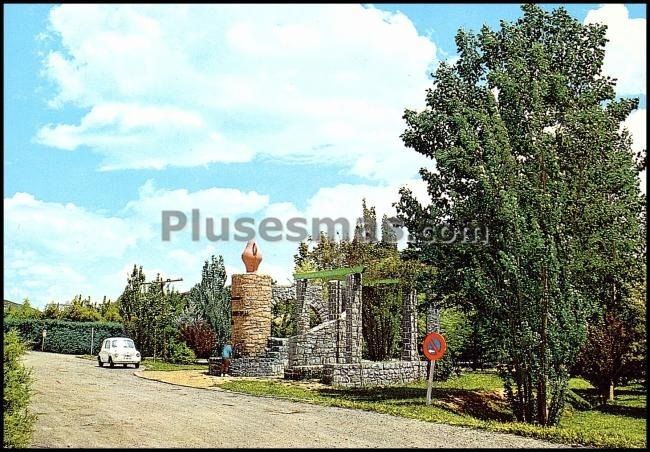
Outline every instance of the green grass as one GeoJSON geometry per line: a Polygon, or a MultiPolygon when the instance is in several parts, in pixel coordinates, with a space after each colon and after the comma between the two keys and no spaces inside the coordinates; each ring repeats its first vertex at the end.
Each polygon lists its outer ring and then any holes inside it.
{"type": "MultiPolygon", "coordinates": [[[[542,427],[515,422],[508,406],[501,395],[502,383],[496,373],[474,372],[443,382],[434,382],[432,406],[426,406],[426,381],[380,388],[350,389],[325,388],[311,389],[299,384],[279,381],[231,381],[220,384],[220,388],[256,395],[277,397],[323,405],[360,409],[422,420],[510,433],[567,444],[578,444],[599,447],[646,447],[645,389],[640,386],[619,389],[620,397],[612,407],[583,411],[567,409],[559,426],[553,427],[542,427]],[[622,412],[606,412],[612,408],[622,406],[622,412]]],[[[588,391],[594,389],[582,379],[572,379],[570,386],[576,390],[588,391]]]]}
{"type": "MultiPolygon", "coordinates": [[[[208,364],[175,364],[158,360],[155,361],[150,358],[145,358],[141,363],[141,365],[145,371],[167,371],[190,370],[208,370],[208,364]]],[[[78,358],[96,361],[97,359],[96,355],[79,355],[78,358]]]]}

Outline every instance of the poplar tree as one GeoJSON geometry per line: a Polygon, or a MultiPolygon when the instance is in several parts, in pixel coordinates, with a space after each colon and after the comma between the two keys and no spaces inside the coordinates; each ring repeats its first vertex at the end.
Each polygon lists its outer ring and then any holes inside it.
{"type": "Polygon", "coordinates": [[[614,80],[602,74],[606,26],[597,24],[583,25],[561,8],[548,13],[536,5],[524,5],[522,18],[513,23],[502,21],[498,31],[484,26],[478,34],[460,30],[456,36],[459,59],[453,64],[441,63],[434,75],[434,85],[426,93],[426,108],[420,112],[406,110],[404,117],[408,127],[401,137],[408,148],[435,160],[435,169],[422,169],[420,173],[428,188],[432,203],[422,206],[408,189],[402,189],[398,212],[412,236],[407,253],[438,269],[433,291],[488,318],[506,394],[517,420],[544,425],[557,424],[562,413],[571,364],[575,363],[585,338],[588,322],[614,300],[623,297],[628,283],[640,278],[644,249],[642,234],[645,198],[640,194],[638,172],[645,165],[635,160],[628,131],[620,128],[623,121],[638,106],[638,99],[616,99],[614,80]],[[468,241],[460,231],[477,231],[483,240],[468,241]]]}

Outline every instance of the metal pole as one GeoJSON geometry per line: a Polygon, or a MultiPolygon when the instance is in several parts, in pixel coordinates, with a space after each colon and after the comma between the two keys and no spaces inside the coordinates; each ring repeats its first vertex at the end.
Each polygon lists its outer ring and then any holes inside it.
{"type": "Polygon", "coordinates": [[[91,356],[93,354],[94,338],[94,327],[91,327],[91,345],[90,352],[91,356]]]}
{"type": "Polygon", "coordinates": [[[432,360],[430,365],[428,382],[427,397],[427,405],[430,405],[431,403],[432,386],[433,380],[433,376],[435,365],[435,361],[432,360]]]}

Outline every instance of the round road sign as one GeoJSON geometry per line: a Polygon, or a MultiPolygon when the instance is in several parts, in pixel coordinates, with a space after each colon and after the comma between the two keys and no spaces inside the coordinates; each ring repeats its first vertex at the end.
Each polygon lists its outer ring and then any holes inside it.
{"type": "Polygon", "coordinates": [[[443,336],[436,332],[430,332],[425,338],[423,342],[423,352],[426,358],[433,361],[438,360],[443,357],[446,350],[446,342],[443,336]]]}

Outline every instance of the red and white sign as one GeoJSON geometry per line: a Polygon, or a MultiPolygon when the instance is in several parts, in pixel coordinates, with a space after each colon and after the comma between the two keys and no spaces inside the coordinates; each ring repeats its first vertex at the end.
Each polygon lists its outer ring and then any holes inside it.
{"type": "Polygon", "coordinates": [[[432,361],[438,360],[442,358],[446,350],[446,342],[443,336],[436,332],[430,332],[425,338],[423,342],[423,352],[426,358],[432,361]]]}

